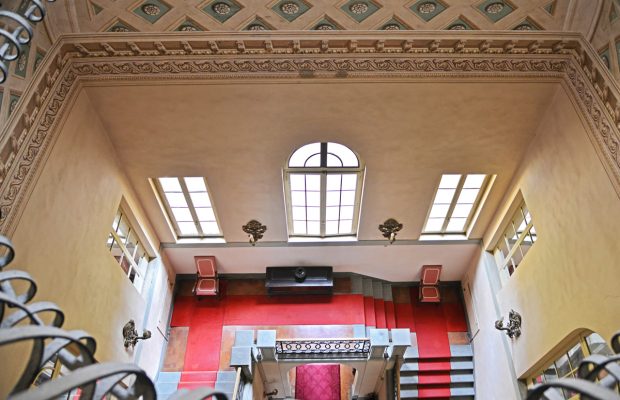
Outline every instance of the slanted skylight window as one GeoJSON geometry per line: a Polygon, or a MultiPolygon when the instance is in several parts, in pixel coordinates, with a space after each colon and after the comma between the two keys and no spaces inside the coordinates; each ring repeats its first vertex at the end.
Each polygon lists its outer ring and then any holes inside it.
{"type": "Polygon", "coordinates": [[[285,191],[287,199],[287,212],[290,236],[326,237],[355,235],[357,230],[363,173],[363,168],[356,154],[345,145],[330,143],[312,143],[301,147],[292,154],[285,170],[285,191]]]}
{"type": "Polygon", "coordinates": [[[204,177],[162,177],[155,180],[157,189],[178,237],[190,238],[201,237],[218,237],[222,235],[207,188],[204,177]]]}
{"type": "Polygon", "coordinates": [[[432,205],[424,228],[423,233],[438,234],[450,233],[463,234],[467,231],[481,198],[488,181],[488,176],[483,174],[471,174],[467,175],[455,174],[443,174],[432,205]]]}

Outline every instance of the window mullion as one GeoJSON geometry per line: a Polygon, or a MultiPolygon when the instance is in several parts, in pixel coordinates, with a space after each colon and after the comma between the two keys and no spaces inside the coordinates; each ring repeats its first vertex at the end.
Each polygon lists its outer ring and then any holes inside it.
{"type": "MultiPolygon", "coordinates": [[[[499,269],[501,269],[505,268],[514,255],[516,251],[520,246],[531,229],[533,225],[533,224],[532,220],[527,225],[524,230],[518,237],[513,246],[509,248],[509,251],[503,264],[501,268],[499,269]]],[[[516,228],[515,231],[516,233],[516,228]]]]}
{"type": "MultiPolygon", "coordinates": [[[[326,190],[327,172],[325,171],[321,173],[320,202],[320,236],[325,238],[326,222],[326,190]]],[[[325,146],[326,149],[326,143],[325,146]]]]}
{"type": "Polygon", "coordinates": [[[197,216],[197,214],[187,187],[186,184],[182,178],[178,178],[180,184],[182,189],[182,191],[188,205],[188,207],[194,221],[193,221],[195,225],[199,235],[201,237],[205,236],[203,232],[197,216]]]}
{"type": "Polygon", "coordinates": [[[168,215],[168,219],[172,224],[177,236],[181,236],[181,232],[180,228],[172,211],[172,209],[168,202],[166,198],[165,193],[160,183],[159,184],[159,179],[154,179],[155,185],[160,195],[161,202],[164,206],[168,215]]]}
{"type": "Polygon", "coordinates": [[[462,174],[456,189],[451,202],[442,227],[440,232],[445,233],[451,217],[457,202],[458,197],[459,197],[464,185],[465,180],[467,176],[462,174]]]}

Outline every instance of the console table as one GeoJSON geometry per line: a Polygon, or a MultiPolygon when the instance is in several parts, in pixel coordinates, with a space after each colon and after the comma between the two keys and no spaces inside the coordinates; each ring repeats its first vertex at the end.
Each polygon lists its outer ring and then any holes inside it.
{"type": "Polygon", "coordinates": [[[333,268],[329,266],[295,267],[291,266],[275,267],[266,267],[266,287],[269,295],[313,294],[332,294],[333,288],[333,268]]]}

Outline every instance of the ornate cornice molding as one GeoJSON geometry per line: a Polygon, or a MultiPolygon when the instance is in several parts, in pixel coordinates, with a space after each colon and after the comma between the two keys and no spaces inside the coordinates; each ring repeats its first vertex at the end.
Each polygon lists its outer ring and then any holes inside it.
{"type": "Polygon", "coordinates": [[[617,191],[620,195],[620,159],[618,152],[620,117],[620,89],[589,44],[578,35],[545,33],[498,33],[410,32],[406,34],[379,32],[351,34],[346,32],[326,33],[298,34],[277,33],[257,34],[186,34],[147,35],[141,34],[122,35],[68,36],[59,40],[29,86],[20,105],[0,136],[0,232],[10,234],[14,231],[23,203],[31,188],[31,183],[55,138],[58,124],[65,109],[82,82],[97,81],[248,79],[326,78],[331,79],[441,78],[452,77],[465,79],[473,77],[564,80],[570,87],[582,114],[588,122],[591,137],[617,191]]]}

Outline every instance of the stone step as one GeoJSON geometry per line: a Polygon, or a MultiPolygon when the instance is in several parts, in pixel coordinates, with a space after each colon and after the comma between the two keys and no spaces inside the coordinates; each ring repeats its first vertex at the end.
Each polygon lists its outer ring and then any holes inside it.
{"type": "Polygon", "coordinates": [[[173,383],[179,382],[181,376],[181,372],[160,372],[157,377],[157,382],[163,382],[161,383],[171,382],[175,382],[173,383]]]}
{"type": "Polygon", "coordinates": [[[217,374],[217,382],[224,381],[230,381],[235,382],[237,373],[236,371],[218,371],[217,374]]]}

